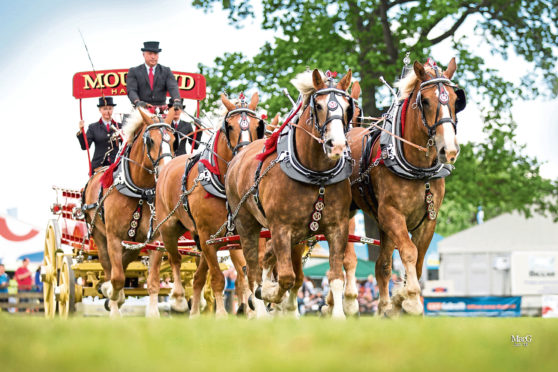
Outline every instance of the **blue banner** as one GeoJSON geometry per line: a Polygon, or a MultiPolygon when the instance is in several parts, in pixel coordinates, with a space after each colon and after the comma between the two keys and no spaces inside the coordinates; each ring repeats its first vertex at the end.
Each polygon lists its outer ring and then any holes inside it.
{"type": "Polygon", "coordinates": [[[521,296],[509,297],[496,297],[424,297],[424,310],[426,316],[443,316],[472,317],[476,316],[483,317],[519,317],[521,312],[521,296]]]}

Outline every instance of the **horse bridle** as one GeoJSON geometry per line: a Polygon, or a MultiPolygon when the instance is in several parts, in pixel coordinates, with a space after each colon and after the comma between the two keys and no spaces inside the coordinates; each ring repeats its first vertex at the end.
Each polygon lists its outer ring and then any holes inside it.
{"type": "Polygon", "coordinates": [[[416,103],[420,110],[423,124],[427,129],[429,138],[433,138],[437,127],[447,122],[451,123],[454,128],[455,132],[457,132],[457,116],[456,114],[464,109],[466,105],[466,99],[465,92],[455,84],[451,80],[440,75],[439,70],[437,66],[433,66],[436,76],[429,80],[421,83],[417,94],[416,103]],[[436,86],[438,90],[438,100],[434,125],[429,126],[424,113],[424,109],[422,105],[422,90],[431,86],[436,86]],[[449,103],[449,94],[446,87],[450,87],[453,88],[457,98],[455,105],[455,114],[453,118],[449,103]],[[442,106],[446,106],[451,117],[438,119],[442,106]]]}
{"type": "Polygon", "coordinates": [[[345,134],[348,132],[350,123],[352,119],[355,107],[354,99],[346,92],[342,90],[333,87],[333,79],[329,77],[329,87],[317,91],[311,95],[309,104],[311,112],[311,118],[316,129],[320,134],[322,141],[324,138],[327,124],[334,120],[342,120],[343,128],[345,134]],[[328,109],[324,123],[320,127],[316,106],[316,96],[325,95],[329,93],[329,98],[326,105],[328,109]],[[337,96],[341,96],[347,99],[349,103],[349,106],[346,111],[342,107],[337,99],[337,96]],[[342,113],[341,115],[330,115],[330,111],[335,111],[339,107],[341,107],[342,113]],[[347,119],[344,118],[346,114],[347,119]]]}
{"type": "Polygon", "coordinates": [[[154,169],[155,177],[157,180],[158,172],[158,164],[163,158],[168,157],[173,157],[173,153],[162,153],[162,145],[164,141],[168,144],[171,149],[170,142],[171,138],[167,130],[174,134],[175,132],[174,128],[170,125],[165,123],[156,123],[148,126],[146,128],[143,135],[143,141],[147,151],[146,152],[149,159],[152,163],[154,169]],[[159,150],[157,158],[153,159],[150,153],[151,146],[153,145],[153,140],[151,139],[150,130],[158,129],[161,135],[162,141],[159,150]]]}
{"type": "MultiPolygon", "coordinates": [[[[259,120],[257,131],[257,138],[259,139],[263,138],[265,129],[265,123],[263,119],[259,118],[256,112],[246,107],[241,107],[230,111],[226,115],[223,121],[222,130],[225,134],[227,141],[227,145],[234,155],[243,147],[247,145],[253,141],[252,135],[250,132],[250,123],[249,118],[254,118],[259,120]],[[237,145],[233,147],[230,140],[229,124],[228,119],[237,114],[240,114],[240,121],[239,125],[241,130],[238,137],[237,145]],[[247,131],[249,135],[250,141],[241,141],[243,131],[247,131]]],[[[243,101],[241,105],[245,104],[243,101]]]]}

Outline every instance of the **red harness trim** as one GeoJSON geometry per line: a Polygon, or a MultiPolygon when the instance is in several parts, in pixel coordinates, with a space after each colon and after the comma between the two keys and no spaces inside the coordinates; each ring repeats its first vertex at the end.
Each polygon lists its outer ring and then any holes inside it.
{"type": "MultiPolygon", "coordinates": [[[[406,116],[407,109],[409,101],[409,97],[404,101],[403,106],[401,112],[401,123],[402,129],[401,128],[402,137],[404,134],[406,116]]],[[[374,158],[371,162],[375,162],[376,160],[380,158],[380,160],[379,164],[383,164],[384,163],[381,159],[381,147],[378,147],[378,150],[375,157],[374,158]]],[[[377,141],[379,140],[380,136],[378,136],[373,145],[373,147],[375,146],[377,141]]]]}
{"type": "Polygon", "coordinates": [[[216,166],[211,165],[209,161],[205,159],[201,159],[200,162],[201,163],[212,173],[218,176],[220,176],[221,175],[218,167],[218,160],[216,155],[218,148],[218,140],[220,135],[220,131],[218,131],[214,142],[213,156],[216,166]]]}
{"type": "Polygon", "coordinates": [[[266,141],[264,146],[266,150],[262,153],[256,155],[256,159],[262,162],[271,154],[276,151],[279,134],[282,132],[285,127],[296,114],[300,109],[302,105],[302,101],[294,112],[287,118],[280,128],[275,131],[266,141]]]}

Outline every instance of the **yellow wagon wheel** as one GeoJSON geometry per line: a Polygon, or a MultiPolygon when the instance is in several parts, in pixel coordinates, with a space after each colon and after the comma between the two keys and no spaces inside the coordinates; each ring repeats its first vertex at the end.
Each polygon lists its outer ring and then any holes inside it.
{"type": "Polygon", "coordinates": [[[74,313],[76,300],[75,295],[75,278],[74,273],[71,267],[72,263],[72,259],[66,256],[63,260],[59,274],[59,288],[58,305],[60,317],[67,318],[69,314],[74,313]]]}
{"type": "Polygon", "coordinates": [[[45,239],[44,258],[41,273],[43,284],[44,310],[46,318],[53,318],[56,312],[56,307],[55,290],[57,283],[56,251],[60,248],[60,235],[57,221],[52,219],[48,223],[46,231],[45,239]]]}

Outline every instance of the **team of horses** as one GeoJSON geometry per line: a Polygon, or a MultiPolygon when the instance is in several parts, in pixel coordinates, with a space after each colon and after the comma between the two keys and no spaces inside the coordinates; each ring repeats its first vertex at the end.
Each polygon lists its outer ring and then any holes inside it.
{"type": "MultiPolygon", "coordinates": [[[[86,217],[98,249],[106,280],[101,289],[107,298],[111,316],[120,316],[119,308],[124,301],[124,273],[127,265],[138,256],[140,250],[127,247],[122,241],[142,242],[154,239],[163,241],[174,278],[171,302],[172,309],[183,313],[189,309],[191,318],[199,315],[201,295],[209,271],[218,317],[226,316],[223,293],[225,283],[216,252],[223,244],[207,244],[209,239],[228,233],[239,234],[241,250],[231,249],[230,255],[237,272],[236,292],[243,311],[249,312],[249,301],[255,317],[269,317],[271,303],[276,311],[298,317],[297,293],[302,284],[305,240],[322,233],[329,244],[329,292],[323,312],[340,319],[358,312],[355,251],[348,239],[350,220],[357,208],[374,217],[380,230],[380,256],[376,263],[376,274],[380,292],[379,315],[395,316],[401,313],[422,314],[419,283],[424,257],[436,227],[436,217],[444,196],[444,176],[437,176],[457,160],[459,150],[456,136],[457,114],[465,105],[463,93],[451,80],[457,68],[453,58],[444,72],[429,61],[424,64],[415,61],[412,70],[399,83],[398,109],[387,114],[400,119],[392,122],[391,132],[379,136],[370,128],[360,126],[361,113],[356,102],[360,94],[360,85],[352,80],[351,69],[339,81],[317,70],[300,73],[292,82],[300,94],[298,107],[293,107],[288,121],[279,127],[276,116],[272,125],[266,125],[257,112],[259,97],[231,99],[222,94],[222,122],[201,154],[174,157],[172,150],[176,134],[168,124],[138,109],[124,126],[129,145],[112,180],[110,170],[92,176],[84,192],[84,205],[90,205],[86,217]],[[202,253],[194,279],[194,292],[189,306],[180,274],[181,256],[177,247],[178,239],[188,231],[202,253]],[[390,297],[388,290],[393,251],[398,248],[405,270],[405,283],[390,297]],[[402,176],[390,167],[397,155],[404,159],[403,169],[417,171],[420,176],[402,176]],[[262,228],[268,229],[272,236],[267,243],[260,238],[262,228]],[[399,147],[399,155],[392,153],[388,141],[399,147]],[[120,191],[127,187],[136,193],[120,191]]],[[[163,252],[151,252],[148,283],[149,303],[146,316],[158,317],[159,269],[163,252]]]]}

